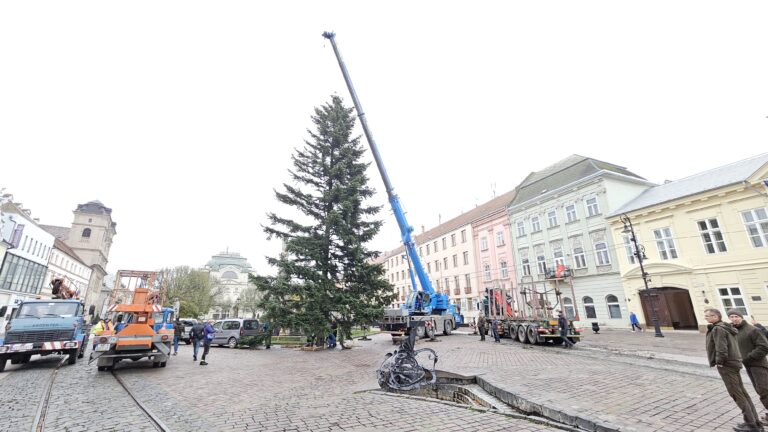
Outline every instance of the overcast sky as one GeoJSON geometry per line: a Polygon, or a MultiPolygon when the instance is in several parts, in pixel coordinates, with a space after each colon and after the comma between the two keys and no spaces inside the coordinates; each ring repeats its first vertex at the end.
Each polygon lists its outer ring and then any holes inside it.
{"type": "MultiPolygon", "coordinates": [[[[97,199],[112,209],[117,228],[108,269],[150,269],[179,265],[201,266],[214,254],[227,249],[243,254],[260,273],[270,273],[263,256],[276,254],[280,245],[267,241],[260,227],[267,211],[286,212],[275,200],[273,190],[287,180],[291,152],[304,141],[314,107],[326,103],[334,92],[352,105],[331,47],[320,33],[333,29],[391,179],[413,226],[430,228],[492,198],[515,187],[527,174],[574,153],[621,165],[654,182],[672,180],[765,152],[768,127],[768,3],[761,1],[723,2],[694,1],[590,2],[333,2],[59,1],[55,2],[0,2],[0,184],[45,224],[70,226],[76,205],[97,199]]],[[[370,175],[386,226],[371,246],[381,251],[398,247],[399,235],[378,174],[372,165],[370,175]]]]}

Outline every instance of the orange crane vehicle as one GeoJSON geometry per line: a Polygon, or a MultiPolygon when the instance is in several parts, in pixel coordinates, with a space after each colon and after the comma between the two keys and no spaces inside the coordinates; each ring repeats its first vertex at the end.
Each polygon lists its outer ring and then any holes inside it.
{"type": "Polygon", "coordinates": [[[136,361],[145,358],[151,359],[154,367],[165,367],[171,352],[171,343],[173,339],[173,324],[174,309],[161,307],[164,297],[163,289],[158,289],[157,272],[121,270],[117,273],[107,318],[111,320],[111,326],[93,337],[93,348],[90,361],[96,360],[99,371],[112,370],[119,361],[126,359],[136,361]]]}

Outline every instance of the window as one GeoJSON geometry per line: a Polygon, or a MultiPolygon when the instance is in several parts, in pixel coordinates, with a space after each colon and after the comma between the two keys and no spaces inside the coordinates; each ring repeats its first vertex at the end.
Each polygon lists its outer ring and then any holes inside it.
{"type": "Polygon", "coordinates": [[[620,305],[616,296],[612,295],[606,296],[606,301],[610,318],[615,319],[622,318],[620,305]]]}
{"type": "Polygon", "coordinates": [[[421,257],[423,256],[423,252],[422,247],[419,247],[419,256],[421,257]]]}
{"type": "Polygon", "coordinates": [[[531,219],[531,231],[533,232],[537,232],[541,230],[540,226],[539,217],[537,216],[533,216],[531,219]]]}
{"type": "Polygon", "coordinates": [[[488,249],[488,245],[487,238],[485,237],[481,237],[481,250],[484,251],[488,249]]]}
{"type": "Polygon", "coordinates": [[[240,323],[237,321],[224,321],[222,324],[222,330],[236,330],[240,328],[240,323]]]}
{"type": "Polygon", "coordinates": [[[549,228],[556,227],[558,224],[557,218],[557,214],[556,210],[553,210],[547,213],[548,220],[549,228]]]}
{"type": "Polygon", "coordinates": [[[735,309],[741,312],[745,316],[750,316],[739,287],[730,287],[728,288],[719,288],[718,290],[724,310],[735,309]]]}
{"type": "Polygon", "coordinates": [[[430,253],[430,246],[428,243],[426,246],[426,254],[429,255],[430,253]]]}
{"type": "Polygon", "coordinates": [[[456,244],[456,236],[455,234],[451,234],[451,244],[452,246],[456,246],[457,242],[456,244]]]}
{"type": "Polygon", "coordinates": [[[454,268],[458,267],[458,255],[456,254],[454,254],[452,258],[453,258],[453,266],[454,268]]]}
{"type": "Polygon", "coordinates": [[[575,204],[570,204],[565,207],[566,217],[566,219],[568,223],[573,222],[577,220],[576,208],[575,204]]]}
{"type": "Polygon", "coordinates": [[[531,274],[530,263],[528,258],[524,258],[523,260],[522,258],[522,265],[523,275],[526,276],[530,276],[531,274]]]}
{"type": "Polygon", "coordinates": [[[91,235],[91,229],[89,228],[85,228],[82,232],[82,237],[85,238],[89,238],[91,235]]]}
{"type": "Polygon", "coordinates": [[[502,231],[497,231],[496,234],[496,246],[502,246],[505,244],[504,239],[504,232],[502,231]]]}
{"type": "Polygon", "coordinates": [[[447,244],[446,237],[443,237],[442,240],[442,245],[444,251],[447,247],[447,244]]]}
{"type": "Polygon", "coordinates": [[[404,270],[401,270],[401,279],[404,280],[405,280],[405,274],[404,270]]]}
{"type": "Polygon", "coordinates": [[[631,241],[629,237],[630,236],[623,236],[623,241],[627,257],[629,264],[635,264],[636,262],[636,258],[634,252],[634,246],[631,241]]]}
{"type": "Polygon", "coordinates": [[[433,247],[435,252],[438,252],[438,242],[436,241],[433,242],[433,247]]]}
{"type": "Polygon", "coordinates": [[[585,201],[586,203],[587,209],[587,213],[589,217],[594,216],[600,214],[596,196],[591,198],[589,198],[585,201]]]}
{"type": "Polygon", "coordinates": [[[582,247],[578,247],[573,249],[574,264],[577,269],[586,268],[587,266],[584,251],[582,247]]]}
{"type": "Polygon", "coordinates": [[[747,211],[742,213],[743,220],[749,237],[754,247],[764,247],[768,246],[768,215],[765,208],[760,208],[747,211]]]}
{"type": "Polygon", "coordinates": [[[653,230],[654,234],[661,259],[665,260],[678,258],[673,237],[669,227],[653,230]]]}
{"type": "Polygon", "coordinates": [[[485,282],[486,281],[490,281],[491,279],[491,270],[490,265],[486,264],[484,264],[484,269],[483,274],[485,282]]]}
{"type": "Polygon", "coordinates": [[[460,284],[459,277],[458,275],[456,276],[454,276],[454,283],[455,289],[459,289],[460,288],[460,284]]]}
{"type": "Polygon", "coordinates": [[[439,260],[436,260],[435,263],[435,271],[438,272],[440,271],[440,264],[439,260]]]}
{"type": "Polygon", "coordinates": [[[713,218],[700,221],[698,221],[698,225],[704,245],[705,251],[709,254],[714,254],[720,252],[726,252],[727,250],[725,242],[717,219],[713,218]]]}
{"type": "Polygon", "coordinates": [[[554,264],[556,269],[560,266],[564,266],[565,264],[562,249],[556,249],[553,253],[554,260],[554,264]]]}
{"type": "Polygon", "coordinates": [[[465,279],[466,287],[469,288],[471,287],[471,279],[470,274],[465,274],[465,279]]]}
{"type": "Polygon", "coordinates": [[[610,265],[610,261],[609,254],[607,248],[607,244],[604,242],[600,242],[595,244],[595,251],[596,261],[598,266],[610,265]]]}
{"type": "Polygon", "coordinates": [[[545,256],[541,255],[540,255],[538,256],[537,257],[537,264],[538,274],[545,274],[547,269],[545,261],[545,256]]]}
{"type": "Polygon", "coordinates": [[[517,221],[516,223],[517,231],[517,235],[518,237],[526,235],[525,234],[525,226],[523,221],[517,221]]]}
{"type": "Polygon", "coordinates": [[[445,289],[447,292],[450,288],[450,279],[448,278],[446,278],[444,279],[445,283],[445,289]]]}
{"type": "Polygon", "coordinates": [[[443,260],[443,270],[447,270],[448,268],[448,257],[444,257],[443,260]]]}
{"type": "Polygon", "coordinates": [[[505,279],[509,277],[507,265],[507,262],[505,261],[501,261],[500,264],[500,277],[503,279],[505,279]]]}
{"type": "Polygon", "coordinates": [[[461,239],[462,243],[466,243],[467,239],[466,232],[466,230],[462,230],[461,233],[461,239]]]}
{"type": "Polygon", "coordinates": [[[596,312],[593,300],[591,297],[586,296],[582,299],[584,306],[587,320],[588,319],[595,319],[596,317],[596,312]]]}
{"type": "Polygon", "coordinates": [[[221,278],[224,279],[237,279],[237,275],[235,272],[231,271],[226,271],[222,274],[221,278]]]}
{"type": "Polygon", "coordinates": [[[427,262],[427,269],[428,273],[431,273],[431,263],[429,262],[427,262]]]}
{"type": "Polygon", "coordinates": [[[469,255],[468,251],[464,251],[466,252],[463,252],[463,261],[464,265],[468,265],[469,263],[469,255]]]}
{"type": "Polygon", "coordinates": [[[567,319],[571,320],[575,318],[575,309],[573,304],[573,300],[568,297],[563,297],[563,307],[565,315],[567,319]]]}

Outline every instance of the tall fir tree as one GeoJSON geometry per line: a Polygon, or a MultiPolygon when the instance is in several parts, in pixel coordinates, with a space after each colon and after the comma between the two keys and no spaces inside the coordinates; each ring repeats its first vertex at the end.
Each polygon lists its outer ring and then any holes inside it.
{"type": "Polygon", "coordinates": [[[277,268],[277,276],[254,281],[263,294],[260,306],[268,319],[280,325],[302,330],[309,335],[317,335],[324,339],[332,319],[337,319],[342,337],[356,324],[369,324],[373,318],[381,315],[385,306],[391,303],[395,295],[390,283],[385,279],[383,265],[372,263],[378,252],[367,250],[366,245],[380,230],[382,221],[373,219],[382,207],[365,205],[364,201],[374,195],[374,189],[368,186],[366,171],[369,165],[361,160],[365,151],[359,136],[351,137],[355,121],[352,108],[345,107],[340,97],[332,96],[330,102],[316,109],[312,118],[315,130],[308,130],[309,138],[302,149],[297,149],[292,157],[293,169],[288,170],[294,185],[283,184],[284,192],[274,191],[278,201],[301,213],[303,220],[296,220],[268,213],[269,225],[263,228],[268,237],[282,239],[284,246],[279,257],[268,257],[268,263],[277,268]]]}

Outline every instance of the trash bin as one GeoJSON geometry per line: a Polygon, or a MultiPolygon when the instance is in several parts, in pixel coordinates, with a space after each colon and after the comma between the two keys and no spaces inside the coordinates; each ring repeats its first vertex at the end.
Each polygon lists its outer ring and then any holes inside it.
{"type": "Polygon", "coordinates": [[[592,322],[591,324],[593,332],[596,334],[599,334],[600,329],[599,324],[598,322],[592,322]]]}

